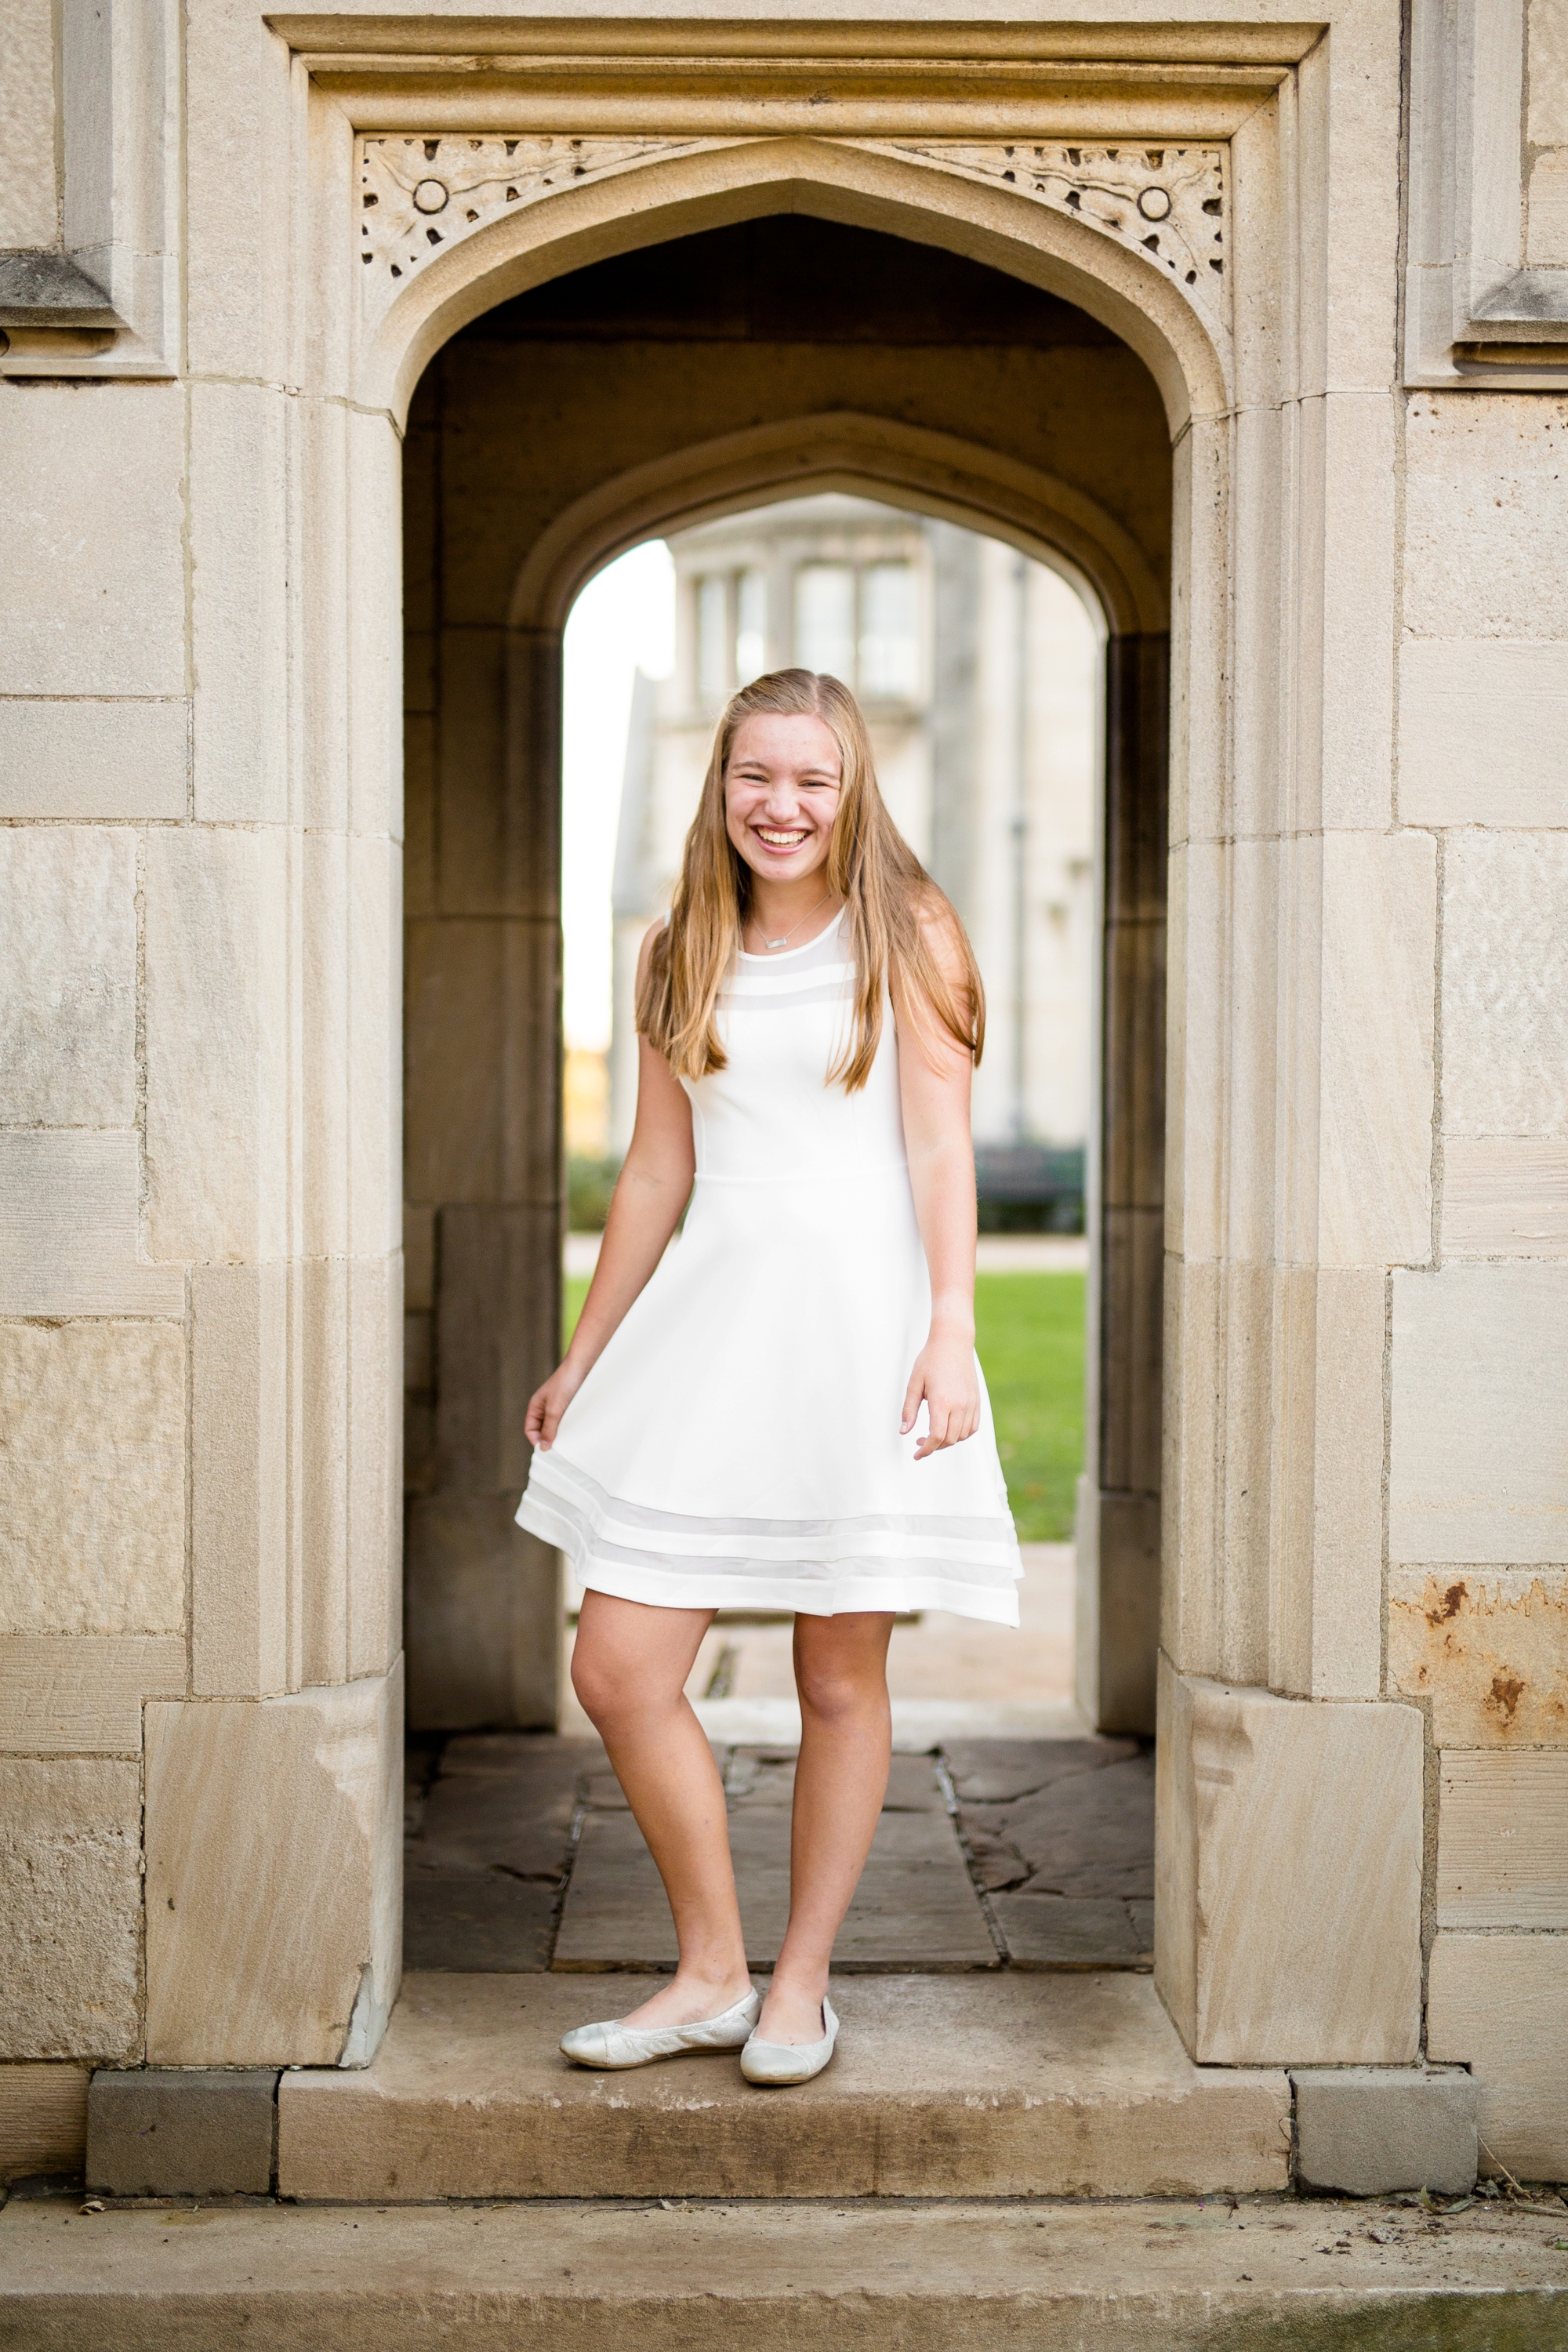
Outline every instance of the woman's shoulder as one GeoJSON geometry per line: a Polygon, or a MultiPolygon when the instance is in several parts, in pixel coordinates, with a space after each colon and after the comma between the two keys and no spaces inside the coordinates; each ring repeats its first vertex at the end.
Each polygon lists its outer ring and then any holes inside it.
{"type": "Polygon", "coordinates": [[[983,1048],[984,1020],[983,982],[964,928],[951,902],[934,883],[922,876],[907,902],[914,918],[913,935],[893,974],[893,999],[900,1024],[919,1034],[929,1053],[934,1048],[942,1058],[949,1046],[959,1047],[969,1061],[977,1061],[983,1048]]]}
{"type": "Polygon", "coordinates": [[[638,952],[637,972],[639,982],[647,970],[657,945],[668,930],[668,915],[662,915],[652,923],[641,940],[638,952]]]}
{"type": "Polygon", "coordinates": [[[961,920],[950,900],[935,883],[924,877],[911,893],[910,905],[923,945],[945,977],[963,978],[968,970],[967,939],[961,920]]]}

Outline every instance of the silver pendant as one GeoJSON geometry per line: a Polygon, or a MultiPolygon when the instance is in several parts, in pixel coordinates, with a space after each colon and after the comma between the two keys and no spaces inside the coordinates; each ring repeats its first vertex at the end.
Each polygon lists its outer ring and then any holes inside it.
{"type": "Polygon", "coordinates": [[[764,950],[773,950],[783,948],[787,942],[788,933],[783,937],[775,940],[764,940],[764,950]]]}

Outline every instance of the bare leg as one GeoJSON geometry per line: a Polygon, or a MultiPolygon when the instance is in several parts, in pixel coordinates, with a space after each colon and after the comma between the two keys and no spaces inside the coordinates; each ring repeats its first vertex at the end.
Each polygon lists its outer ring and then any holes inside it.
{"type": "Polygon", "coordinates": [[[886,1792],[890,1760],[890,1712],[885,1664],[893,1621],[891,1614],[859,1612],[827,1618],[796,1615],[794,1661],[802,1712],[802,1741],[795,1774],[792,1832],[791,1911],[788,1927],[757,2031],[760,2040],[779,2043],[808,2043],[820,2039],[833,1944],[862,1872],[886,1792]]]}
{"type": "Polygon", "coordinates": [[[750,1985],[730,1852],[725,1799],[718,1765],[682,1687],[714,1612],[648,1606],[588,1591],[584,1599],[573,1663],[573,1682],[584,1707],[601,1734],[621,1787],[661,1874],[675,1921],[680,1961],[673,1979],[627,2017],[644,2026],[689,2024],[721,2013],[742,1997],[750,1985]]]}

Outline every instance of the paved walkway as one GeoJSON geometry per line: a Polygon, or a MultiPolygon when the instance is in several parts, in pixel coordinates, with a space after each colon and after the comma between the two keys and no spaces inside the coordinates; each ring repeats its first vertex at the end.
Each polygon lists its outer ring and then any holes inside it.
{"type": "MultiPolygon", "coordinates": [[[[841,1936],[835,1965],[846,1969],[942,1972],[1001,1967],[1147,1969],[1152,1940],[1152,1759],[1133,1741],[1094,1738],[1072,1706],[1073,1548],[1026,1546],[1018,1631],[928,1612],[895,1625],[889,1664],[899,1756],[868,1868],[841,1936]]],[[[574,1707],[559,1738],[473,1735],[416,1749],[406,1858],[405,1952],[410,1968],[475,1971],[668,1967],[676,1958],[670,1920],[659,1879],[586,1717],[574,1707]]],[[[725,1612],[704,1640],[687,1687],[725,1769],[733,1852],[752,1966],[771,1967],[787,1915],[789,1806],[799,1723],[791,1664],[792,1620],[725,1612]]]]}
{"type": "MultiPolygon", "coordinates": [[[[898,1755],[869,1861],[839,1940],[835,1967],[845,1972],[945,1973],[1004,1968],[1146,1969],[1151,1964],[1152,1906],[1152,1758],[1132,1740],[949,1740],[936,1752],[898,1755]]],[[[671,1922],[658,1876],[597,1741],[548,1736],[477,1735],[413,1749],[405,1867],[405,1960],[410,1969],[503,1973],[670,1967],[676,1957],[671,1922]]],[[[730,1804],[731,1843],[752,1966],[772,1966],[787,1916],[789,1821],[795,1756],[788,1747],[733,1745],[719,1748],[730,1804]]]]}

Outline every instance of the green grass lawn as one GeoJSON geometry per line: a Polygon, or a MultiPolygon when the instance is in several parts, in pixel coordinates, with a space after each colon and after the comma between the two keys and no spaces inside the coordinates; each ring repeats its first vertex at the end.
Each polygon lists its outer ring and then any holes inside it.
{"type": "MultiPolygon", "coordinates": [[[[977,1346],[991,1397],[1002,1464],[1021,1541],[1065,1541],[1072,1537],[1076,1480],[1083,1459],[1084,1278],[1080,1274],[1004,1273],[979,1276],[976,1286],[977,1346]]],[[[568,1338],[574,1326],[589,1284],[578,1276],[565,1284],[565,1320],[568,1338]]]]}
{"type": "Polygon", "coordinates": [[[1001,1461],[1021,1542],[1068,1541],[1073,1533],[1076,1480],[1083,1463],[1084,1420],[1085,1277],[1079,1273],[1022,1273],[982,1274],[976,1281],[977,1346],[993,1406],[1001,1461]]]}

